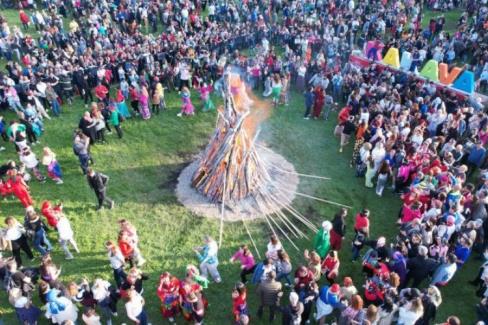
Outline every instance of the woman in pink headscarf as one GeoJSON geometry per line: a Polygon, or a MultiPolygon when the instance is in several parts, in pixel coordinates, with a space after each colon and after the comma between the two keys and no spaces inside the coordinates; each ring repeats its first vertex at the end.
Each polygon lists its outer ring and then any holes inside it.
{"type": "Polygon", "coordinates": [[[149,93],[145,84],[144,83],[141,85],[141,89],[139,95],[139,102],[141,117],[145,120],[150,119],[151,115],[149,108],[149,93]]]}

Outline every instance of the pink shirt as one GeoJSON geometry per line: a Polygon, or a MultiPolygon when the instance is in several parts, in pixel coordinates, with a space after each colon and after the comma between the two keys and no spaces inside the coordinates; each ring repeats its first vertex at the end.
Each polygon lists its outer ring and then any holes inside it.
{"type": "Polygon", "coordinates": [[[250,252],[248,256],[245,256],[241,250],[238,250],[232,257],[233,260],[239,260],[246,270],[248,270],[255,266],[255,261],[253,256],[250,252]]]}
{"type": "Polygon", "coordinates": [[[421,215],[421,211],[419,209],[415,210],[412,210],[410,207],[404,206],[401,221],[403,223],[408,223],[414,220],[415,219],[420,219],[421,215]]]}

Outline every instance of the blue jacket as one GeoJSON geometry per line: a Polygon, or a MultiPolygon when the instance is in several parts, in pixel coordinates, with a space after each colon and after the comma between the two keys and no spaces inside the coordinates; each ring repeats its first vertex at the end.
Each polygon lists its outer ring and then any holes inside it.
{"type": "Polygon", "coordinates": [[[480,167],[483,162],[485,158],[486,150],[483,148],[479,148],[475,146],[471,149],[471,150],[468,157],[468,162],[473,164],[477,166],[478,167],[480,167]]]}

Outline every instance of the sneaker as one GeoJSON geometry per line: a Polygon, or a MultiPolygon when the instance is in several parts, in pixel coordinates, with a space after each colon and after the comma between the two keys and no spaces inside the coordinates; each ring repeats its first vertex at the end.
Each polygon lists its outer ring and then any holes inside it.
{"type": "Polygon", "coordinates": [[[115,202],[113,201],[111,201],[110,205],[110,209],[113,209],[115,206],[115,202]]]}
{"type": "Polygon", "coordinates": [[[118,313],[116,312],[112,312],[112,316],[117,317],[118,317],[118,313]]]}
{"type": "Polygon", "coordinates": [[[75,258],[71,255],[65,257],[66,260],[71,260],[75,258]]]}
{"type": "Polygon", "coordinates": [[[62,179],[60,179],[56,181],[56,185],[57,183],[59,185],[64,183],[62,179]]]}
{"type": "Polygon", "coordinates": [[[182,117],[182,113],[178,113],[177,116],[178,117],[182,117]]]}
{"type": "Polygon", "coordinates": [[[309,120],[311,118],[309,117],[304,117],[305,120],[309,120]]]}
{"type": "Polygon", "coordinates": [[[1,148],[0,146],[0,151],[2,151],[6,150],[6,148],[2,146],[1,148]]]}
{"type": "Polygon", "coordinates": [[[167,319],[169,320],[168,321],[171,323],[172,323],[176,320],[172,317],[171,317],[167,319]]]}
{"type": "Polygon", "coordinates": [[[344,152],[343,151],[342,146],[339,150],[340,153],[344,152]]]}

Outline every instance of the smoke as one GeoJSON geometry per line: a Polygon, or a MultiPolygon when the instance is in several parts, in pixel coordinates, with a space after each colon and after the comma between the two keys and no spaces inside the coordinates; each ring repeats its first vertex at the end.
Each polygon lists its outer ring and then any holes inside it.
{"type": "Polygon", "coordinates": [[[249,111],[249,116],[244,120],[243,126],[249,138],[253,140],[260,125],[272,115],[272,105],[269,103],[257,97],[252,91],[245,81],[245,73],[242,68],[235,66],[231,66],[227,68],[230,73],[230,81],[233,97],[238,110],[241,112],[249,111]]]}

